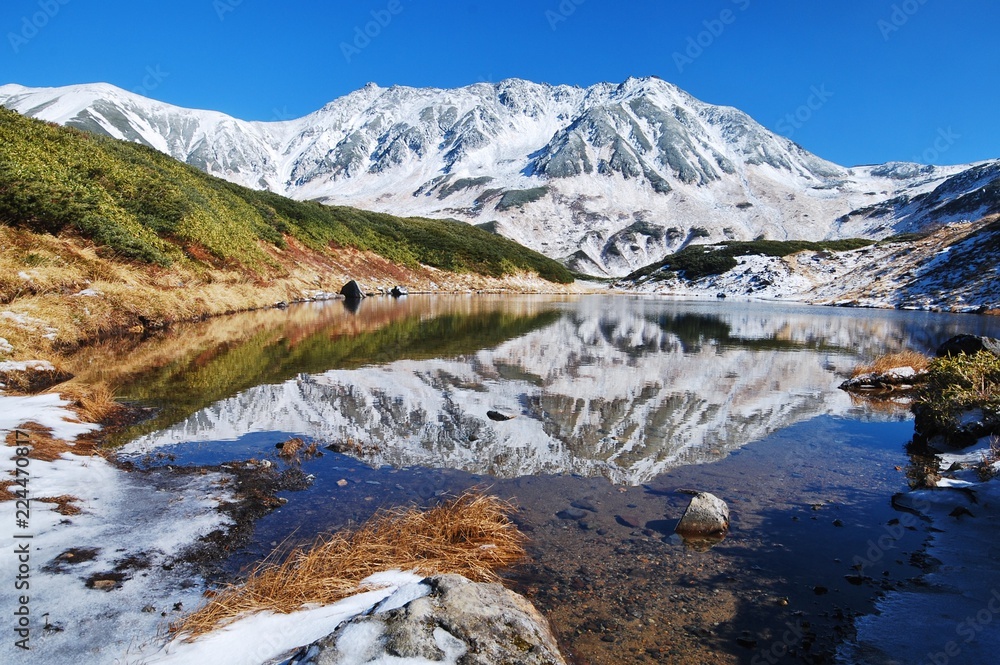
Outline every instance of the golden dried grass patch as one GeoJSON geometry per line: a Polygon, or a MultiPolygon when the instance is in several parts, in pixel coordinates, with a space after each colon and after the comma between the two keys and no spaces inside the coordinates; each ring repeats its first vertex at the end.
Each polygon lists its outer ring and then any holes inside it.
{"type": "Polygon", "coordinates": [[[67,452],[83,456],[90,456],[96,453],[96,442],[84,439],[74,442],[53,438],[51,429],[32,422],[20,425],[17,430],[28,433],[28,438],[18,438],[14,430],[8,433],[5,441],[8,446],[22,447],[27,446],[29,450],[28,458],[41,461],[55,461],[63,454],[67,452]]]}
{"type": "Polygon", "coordinates": [[[498,581],[496,571],[524,557],[524,536],[509,518],[513,508],[508,502],[476,492],[468,492],[426,511],[411,507],[380,511],[360,527],[321,537],[310,546],[294,549],[282,563],[266,561],[253,571],[244,583],[221,591],[205,606],[172,626],[171,630],[193,638],[211,631],[223,623],[246,613],[264,611],[290,613],[309,603],[330,604],[358,592],[359,582],[374,573],[390,570],[412,570],[424,575],[456,573],[475,581],[498,581]]]}
{"type": "Polygon", "coordinates": [[[73,516],[81,513],[83,511],[73,503],[81,501],[79,498],[71,495],[61,495],[54,497],[41,497],[33,500],[44,503],[51,503],[56,504],[55,511],[64,516],[73,516]]]}
{"type": "Polygon", "coordinates": [[[873,373],[880,374],[901,367],[910,367],[919,372],[927,369],[932,359],[921,353],[907,350],[905,351],[881,355],[876,358],[869,364],[857,366],[852,373],[852,377],[873,373]]]}
{"type": "Polygon", "coordinates": [[[61,398],[70,402],[70,407],[77,415],[82,422],[101,423],[122,412],[124,407],[121,403],[117,402],[114,391],[108,386],[102,383],[87,385],[74,383],[61,386],[51,389],[46,392],[58,393],[61,398]]]}

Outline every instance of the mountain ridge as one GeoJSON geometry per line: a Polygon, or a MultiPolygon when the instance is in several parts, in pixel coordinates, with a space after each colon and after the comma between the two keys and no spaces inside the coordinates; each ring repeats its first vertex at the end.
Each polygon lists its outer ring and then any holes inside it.
{"type": "Polygon", "coordinates": [[[774,134],[735,107],[709,105],[661,78],[645,77],[581,88],[511,79],[450,89],[367,85],[300,118],[273,122],[239,120],[218,112],[190,110],[155,101],[103,84],[37,89],[14,85],[0,86],[0,103],[28,115],[145,144],[227,180],[297,198],[409,216],[452,218],[486,227],[586,274],[621,276],[693,243],[756,238],[818,240],[859,235],[881,238],[892,234],[902,212],[892,209],[878,219],[864,213],[895,199],[917,200],[968,167],[941,167],[899,163],[847,168],[822,159],[788,139],[774,134]]]}

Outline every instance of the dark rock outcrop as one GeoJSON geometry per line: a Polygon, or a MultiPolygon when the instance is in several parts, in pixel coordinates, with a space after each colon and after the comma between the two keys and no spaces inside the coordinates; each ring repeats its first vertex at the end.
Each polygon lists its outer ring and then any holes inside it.
{"type": "Polygon", "coordinates": [[[341,288],[340,293],[346,300],[359,300],[364,298],[365,296],[364,292],[355,280],[351,280],[341,288]]]}
{"type": "Polygon", "coordinates": [[[995,355],[1000,356],[1000,340],[993,338],[966,334],[962,334],[951,338],[939,346],[936,352],[937,357],[943,357],[963,354],[968,355],[973,355],[981,351],[987,351],[995,355]]]}

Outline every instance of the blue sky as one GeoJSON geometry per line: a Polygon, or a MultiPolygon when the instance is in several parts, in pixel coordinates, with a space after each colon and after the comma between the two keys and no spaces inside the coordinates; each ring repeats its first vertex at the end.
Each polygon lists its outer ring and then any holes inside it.
{"type": "Polygon", "coordinates": [[[653,74],[674,83],[704,101],[736,107],[823,157],[845,165],[914,159],[947,165],[1000,157],[1000,133],[994,127],[1000,95],[1000,3],[987,0],[702,0],[671,1],[549,0],[496,2],[408,0],[321,1],[317,0],[174,0],[165,3],[109,0],[5,0],[0,8],[0,81],[43,87],[102,80],[177,105],[220,110],[242,118],[266,120],[303,115],[365,84],[451,87],[515,76],[541,82],[582,85],[653,74]]]}

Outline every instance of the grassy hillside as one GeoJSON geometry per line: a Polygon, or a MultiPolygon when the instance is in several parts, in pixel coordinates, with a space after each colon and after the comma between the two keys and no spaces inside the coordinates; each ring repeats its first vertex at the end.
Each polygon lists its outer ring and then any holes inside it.
{"type": "Polygon", "coordinates": [[[24,118],[15,112],[0,108],[0,224],[40,233],[81,235],[99,245],[99,255],[166,267],[182,261],[233,269],[261,276],[284,273],[272,250],[282,250],[291,239],[316,252],[348,248],[375,253],[398,265],[414,268],[421,264],[453,272],[471,272],[496,277],[530,271],[552,282],[569,283],[573,278],[563,266],[516,243],[456,221],[396,217],[346,208],[294,201],[274,194],[247,189],[208,175],[147,147],[24,118]]]}

